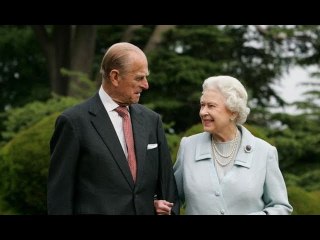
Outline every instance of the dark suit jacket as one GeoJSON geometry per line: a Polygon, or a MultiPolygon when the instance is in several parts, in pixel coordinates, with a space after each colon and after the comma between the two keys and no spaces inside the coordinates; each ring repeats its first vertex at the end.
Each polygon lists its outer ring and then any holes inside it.
{"type": "Polygon", "coordinates": [[[130,112],[133,130],[137,163],[137,175],[136,184],[134,184],[127,161],[111,121],[98,94],[86,101],[63,112],[57,119],[54,133],[50,142],[51,159],[49,171],[47,200],[48,214],[99,214],[134,215],[155,214],[153,202],[155,194],[160,199],[165,199],[175,204],[173,210],[175,214],[179,214],[179,204],[177,190],[172,167],[172,163],[160,116],[156,113],[139,104],[130,105],[130,112]],[[147,144],[158,144],[157,148],[147,149],[147,144]]]}

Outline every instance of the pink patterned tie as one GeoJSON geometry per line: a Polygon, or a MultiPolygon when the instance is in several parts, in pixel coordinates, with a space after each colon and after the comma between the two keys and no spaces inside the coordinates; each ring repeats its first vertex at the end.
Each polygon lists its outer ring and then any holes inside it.
{"type": "Polygon", "coordinates": [[[134,146],[133,134],[132,129],[131,122],[128,111],[127,107],[123,106],[120,106],[115,109],[115,110],[123,119],[123,130],[127,147],[128,155],[128,161],[129,167],[134,181],[135,183],[136,177],[136,160],[134,146]]]}

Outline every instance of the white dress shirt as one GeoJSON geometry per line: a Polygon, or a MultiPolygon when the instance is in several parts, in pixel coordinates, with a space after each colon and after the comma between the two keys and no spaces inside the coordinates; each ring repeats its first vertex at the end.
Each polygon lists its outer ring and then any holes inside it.
{"type": "Polygon", "coordinates": [[[126,157],[128,157],[128,153],[127,149],[124,135],[123,130],[123,121],[122,117],[114,110],[119,106],[116,102],[115,103],[112,99],[104,90],[101,85],[99,91],[99,95],[102,102],[109,116],[114,127],[122,147],[126,157]]]}

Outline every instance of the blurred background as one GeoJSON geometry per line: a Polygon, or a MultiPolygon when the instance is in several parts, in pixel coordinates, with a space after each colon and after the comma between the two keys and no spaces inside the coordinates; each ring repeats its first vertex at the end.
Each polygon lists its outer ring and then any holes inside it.
{"type": "Polygon", "coordinates": [[[64,110],[92,96],[100,88],[101,78],[99,71],[100,63],[107,48],[116,42],[125,41],[138,45],[146,54],[149,61],[149,90],[142,94],[140,102],[161,114],[174,163],[181,138],[202,131],[199,115],[199,101],[203,80],[213,75],[231,75],[240,80],[248,90],[251,112],[245,125],[257,136],[262,138],[277,147],[279,154],[279,163],[287,184],[289,199],[294,209],[293,214],[320,214],[320,104],[319,100],[320,92],[320,26],[316,25],[106,25],[35,25],[29,26],[1,25],[0,30],[0,214],[10,215],[23,214],[46,214],[46,189],[48,169],[50,159],[49,143],[53,130],[56,117],[64,110]]]}

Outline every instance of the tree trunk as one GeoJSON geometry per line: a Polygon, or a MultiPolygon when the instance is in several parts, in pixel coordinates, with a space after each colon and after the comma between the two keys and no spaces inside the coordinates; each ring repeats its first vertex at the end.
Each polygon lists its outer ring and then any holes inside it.
{"type": "Polygon", "coordinates": [[[61,75],[61,69],[64,68],[68,70],[81,72],[87,74],[91,77],[90,75],[92,68],[95,47],[96,33],[96,26],[82,26],[60,25],[50,27],[41,26],[32,26],[38,40],[44,52],[44,54],[47,60],[47,64],[50,80],[52,91],[57,94],[65,96],[71,94],[69,90],[70,77],[61,75]]]}
{"type": "Polygon", "coordinates": [[[142,28],[143,25],[129,25],[125,32],[124,33],[122,37],[121,41],[126,42],[130,42],[132,39],[134,35],[134,33],[137,29],[142,28]]]}
{"type": "MultiPolygon", "coordinates": [[[[87,75],[90,80],[92,77],[92,66],[94,58],[96,38],[96,26],[80,25],[82,26],[75,26],[73,30],[72,44],[71,49],[71,66],[70,70],[87,75]]],[[[70,76],[70,82],[71,82],[79,87],[83,84],[77,76],[70,76]]],[[[76,96],[77,94],[74,89],[69,87],[68,96],[76,96]]]]}
{"type": "Polygon", "coordinates": [[[144,52],[147,54],[154,50],[157,46],[157,45],[161,43],[163,35],[163,34],[169,30],[174,28],[176,26],[174,25],[157,25],[154,30],[149,40],[144,49],[144,52]]]}
{"type": "Polygon", "coordinates": [[[32,26],[38,40],[44,52],[44,54],[47,60],[47,66],[49,74],[50,81],[51,87],[53,92],[60,95],[67,95],[68,91],[68,77],[61,75],[60,70],[62,67],[66,68],[70,68],[70,34],[71,26],[67,25],[61,25],[57,26],[52,26],[52,34],[49,34],[45,26],[32,26]]]}

